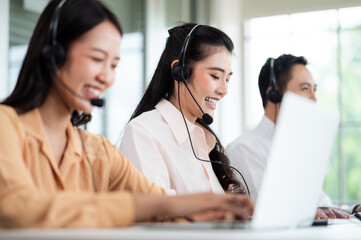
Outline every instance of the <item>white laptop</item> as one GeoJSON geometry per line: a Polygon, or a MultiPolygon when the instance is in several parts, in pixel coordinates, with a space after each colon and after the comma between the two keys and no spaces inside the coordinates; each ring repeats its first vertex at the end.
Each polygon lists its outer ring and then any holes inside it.
{"type": "MultiPolygon", "coordinates": [[[[286,93],[283,98],[275,132],[274,139],[270,154],[266,171],[262,181],[262,185],[255,206],[255,210],[251,222],[241,227],[249,227],[253,229],[263,229],[288,228],[302,226],[310,226],[314,219],[317,208],[317,203],[322,187],[339,121],[339,114],[335,111],[324,108],[312,101],[298,95],[291,93],[286,93]]],[[[189,224],[173,223],[155,223],[147,224],[148,227],[155,227],[160,226],[178,229],[183,228],[193,229],[216,228],[238,228],[238,223],[208,223],[193,223],[189,224]]]]}
{"type": "Polygon", "coordinates": [[[274,139],[269,156],[268,163],[262,183],[251,224],[252,228],[265,228],[307,226],[312,224],[317,208],[317,203],[321,192],[324,179],[328,166],[331,151],[339,122],[339,115],[336,111],[324,108],[312,101],[293,93],[286,93],[282,101],[281,107],[275,131],[274,139]]]}

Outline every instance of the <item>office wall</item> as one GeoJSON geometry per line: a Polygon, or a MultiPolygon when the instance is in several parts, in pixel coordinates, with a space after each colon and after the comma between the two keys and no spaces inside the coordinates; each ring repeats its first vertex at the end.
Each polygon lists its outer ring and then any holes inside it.
{"type": "MultiPolygon", "coordinates": [[[[125,29],[128,33],[134,30],[139,30],[144,27],[145,37],[144,45],[145,57],[144,86],[146,85],[163,48],[166,36],[164,29],[176,24],[174,21],[178,18],[182,21],[194,21],[215,26],[220,28],[230,35],[235,44],[235,69],[236,73],[233,77],[230,87],[229,96],[222,101],[222,106],[217,116],[232,116],[232,121],[228,118],[223,118],[219,119],[219,133],[226,143],[230,141],[234,136],[238,135],[245,130],[244,119],[245,114],[244,110],[245,96],[243,66],[244,66],[243,45],[243,22],[247,19],[257,17],[333,8],[354,6],[361,5],[361,0],[272,0],[182,0],[180,4],[175,0],[138,0],[135,2],[146,3],[145,26],[139,26],[142,24],[133,20],[132,15],[134,9],[126,10],[126,9],[138,6],[130,3],[130,1],[123,1],[120,7],[118,3],[121,1],[107,0],[103,0],[122,16],[122,23],[125,23],[125,29]],[[170,15],[168,5],[173,7],[171,10],[176,13],[175,8],[172,6],[179,4],[181,11],[179,16],[170,15]],[[231,130],[227,130],[226,126],[236,125],[241,127],[231,130]]],[[[0,40],[0,53],[2,57],[0,59],[0,100],[7,95],[9,86],[8,81],[8,50],[9,44],[16,43],[19,39],[12,37],[9,41],[9,14],[10,0],[0,0],[0,22],[3,34],[0,40]]],[[[21,0],[12,0],[21,3],[21,0]]],[[[142,11],[137,11],[138,14],[142,11]]]]}
{"type": "Polygon", "coordinates": [[[294,13],[301,12],[323,10],[337,8],[341,8],[357,6],[361,6],[361,0],[299,0],[243,0],[243,14],[242,12],[243,19],[248,19],[252,18],[294,13]]]}

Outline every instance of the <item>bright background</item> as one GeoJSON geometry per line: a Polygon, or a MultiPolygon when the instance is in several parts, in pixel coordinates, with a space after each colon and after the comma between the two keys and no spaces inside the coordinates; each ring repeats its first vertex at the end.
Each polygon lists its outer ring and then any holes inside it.
{"type": "MultiPolygon", "coordinates": [[[[212,127],[218,135],[225,146],[242,133],[257,125],[263,113],[261,101],[258,91],[257,80],[260,69],[268,57],[277,57],[284,53],[305,56],[309,61],[309,67],[318,85],[317,97],[320,104],[338,110],[342,116],[324,189],[331,196],[335,203],[348,204],[361,201],[361,21],[361,0],[226,0],[103,0],[118,16],[125,31],[121,54],[121,62],[117,70],[117,79],[114,85],[105,95],[107,103],[105,108],[95,110],[93,114],[94,119],[86,128],[90,131],[104,135],[114,144],[119,144],[124,127],[148,84],[165,44],[165,40],[168,35],[167,30],[182,21],[188,21],[215,26],[226,32],[233,40],[235,44],[233,67],[234,75],[229,86],[229,93],[220,103],[216,113],[215,121],[212,127]]],[[[32,32],[41,11],[48,1],[44,0],[1,0],[0,5],[0,24],[2,28],[2,36],[0,40],[0,100],[4,99],[13,89],[32,32]]]]}

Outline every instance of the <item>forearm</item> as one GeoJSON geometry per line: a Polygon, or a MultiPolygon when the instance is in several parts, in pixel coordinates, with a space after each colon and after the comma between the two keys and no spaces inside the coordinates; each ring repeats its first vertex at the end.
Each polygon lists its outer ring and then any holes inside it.
{"type": "Polygon", "coordinates": [[[159,218],[171,215],[172,211],[172,202],[168,200],[170,199],[168,197],[160,195],[133,195],[134,205],[134,222],[137,222],[146,221],[152,218],[157,217],[159,218]]]}
{"type": "Polygon", "coordinates": [[[62,192],[54,194],[46,194],[24,189],[15,193],[5,195],[1,193],[0,214],[0,221],[1,227],[12,228],[85,228],[118,227],[126,226],[132,224],[134,220],[134,204],[132,200],[132,196],[128,193],[124,192],[104,194],[95,194],[91,192],[62,192]]]}
{"type": "Polygon", "coordinates": [[[236,217],[245,219],[251,215],[253,210],[253,205],[247,196],[236,194],[223,194],[202,193],[198,194],[175,196],[140,195],[134,196],[134,209],[135,222],[148,220],[153,217],[165,217],[188,216],[196,214],[204,214],[208,212],[228,213],[236,217]]]}

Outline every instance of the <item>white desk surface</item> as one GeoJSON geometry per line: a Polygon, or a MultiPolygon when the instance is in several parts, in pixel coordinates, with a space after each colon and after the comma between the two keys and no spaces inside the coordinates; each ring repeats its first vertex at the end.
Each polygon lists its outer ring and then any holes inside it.
{"type": "Polygon", "coordinates": [[[119,229],[76,229],[32,230],[0,230],[0,239],[5,240],[9,239],[13,240],[17,239],[38,240],[47,240],[70,239],[74,240],[87,239],[87,240],[98,239],[106,240],[109,239],[125,239],[129,240],[140,239],[152,239],[156,240],[163,239],[180,239],[184,240],[189,239],[200,239],[204,240],[215,239],[275,239],[279,240],[286,239],[332,239],[361,239],[361,224],[343,224],[324,227],[314,227],[283,230],[263,231],[241,230],[179,230],[151,229],[137,226],[119,229]]]}

